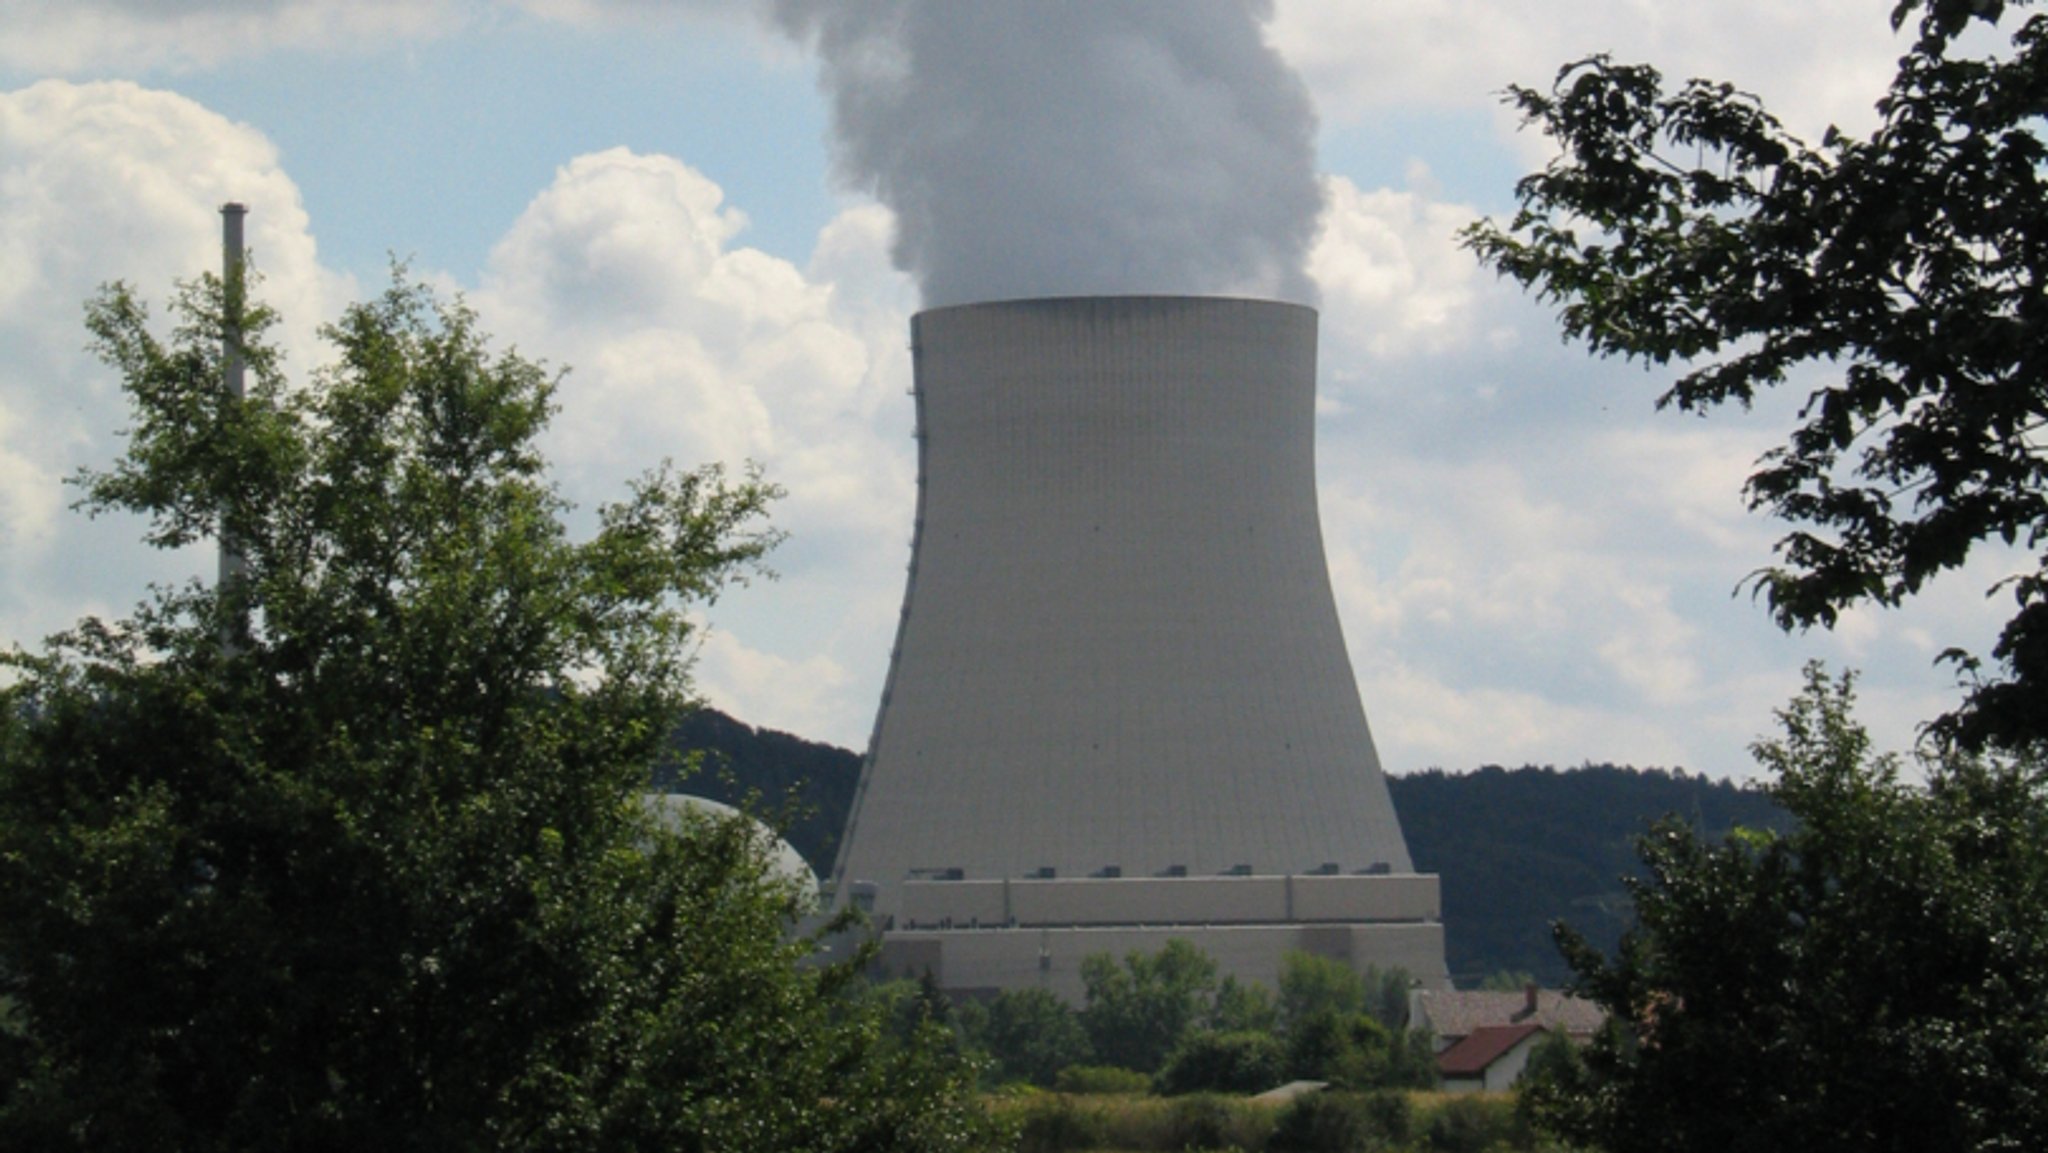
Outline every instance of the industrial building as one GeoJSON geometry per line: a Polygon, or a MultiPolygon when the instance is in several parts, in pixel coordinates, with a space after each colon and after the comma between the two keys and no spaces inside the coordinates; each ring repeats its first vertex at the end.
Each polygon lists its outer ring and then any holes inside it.
{"type": "Polygon", "coordinates": [[[1361,706],[1329,583],[1316,500],[1314,453],[1316,312],[1297,304],[1213,297],[1123,296],[1018,300],[932,309],[912,319],[920,490],[909,580],[888,679],[832,885],[834,902],[865,906],[883,935],[883,966],[962,991],[1041,985],[1078,999],[1080,960],[1089,953],[1156,949],[1175,936],[1190,939],[1242,978],[1271,981],[1291,948],[1412,972],[1426,984],[1446,984],[1437,878],[1413,872],[1361,706]]]}

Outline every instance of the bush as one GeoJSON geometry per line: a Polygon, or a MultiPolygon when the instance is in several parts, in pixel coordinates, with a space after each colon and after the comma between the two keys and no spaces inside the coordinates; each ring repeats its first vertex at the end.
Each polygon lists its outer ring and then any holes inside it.
{"type": "Polygon", "coordinates": [[[1370,1014],[1358,1013],[1345,1016],[1327,1013],[1305,1019],[1289,1034],[1286,1065],[1292,1078],[1328,1081],[1347,1089],[1403,1088],[1420,1089],[1435,1088],[1437,1078],[1434,1051],[1428,1034],[1420,1030],[1391,1030],[1370,1014]]]}
{"type": "Polygon", "coordinates": [[[1057,1095],[1036,1095],[1022,1114],[1017,1153],[1070,1153],[1102,1147],[1106,1142],[1106,1128],[1098,1111],[1078,1107],[1072,1099],[1057,1095]]]}
{"type": "Polygon", "coordinates": [[[1177,1048],[1155,1080],[1155,1091],[1167,1097],[1199,1092],[1256,1093],[1280,1085],[1286,1078],[1286,1057],[1280,1042],[1270,1034],[1251,1032],[1214,1033],[1205,1031],[1189,1035],[1177,1048]]]}
{"type": "Polygon", "coordinates": [[[1526,1144],[1523,1129],[1517,1122],[1512,1101],[1504,1097],[1469,1095],[1443,1097],[1430,1115],[1423,1133],[1425,1146],[1436,1153],[1486,1153],[1490,1150],[1526,1144]]]}
{"type": "Polygon", "coordinates": [[[1399,1145],[1407,1144],[1413,1135],[1414,1115],[1410,1093],[1398,1090],[1385,1090],[1367,1094],[1359,1099],[1372,1126],[1389,1143],[1399,1145]]]}
{"type": "Polygon", "coordinates": [[[1059,1071],[1054,1078],[1054,1088],[1058,1093],[1087,1095],[1146,1094],[1151,1090],[1151,1079],[1143,1073],[1114,1066],[1071,1066],[1059,1071]]]}
{"type": "Polygon", "coordinates": [[[1330,1092],[1307,1094],[1295,1099],[1279,1118],[1267,1148],[1272,1153],[1354,1153],[1400,1146],[1409,1140],[1413,1115],[1406,1093],[1391,1091],[1362,1095],[1330,1092]]]}
{"type": "Polygon", "coordinates": [[[1169,1108],[1164,1129],[1165,1145],[1153,1147],[1168,1150],[1235,1149],[1258,1149],[1265,1145],[1270,1129],[1267,1112],[1226,1097],[1203,1094],[1177,1098],[1169,1108]]]}

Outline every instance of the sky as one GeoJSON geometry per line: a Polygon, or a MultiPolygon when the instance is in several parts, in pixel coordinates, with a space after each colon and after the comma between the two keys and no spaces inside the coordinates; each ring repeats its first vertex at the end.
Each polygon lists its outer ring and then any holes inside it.
{"type": "Polygon", "coordinates": [[[123,279],[154,300],[219,262],[219,205],[246,202],[250,248],[295,374],[326,362],[317,326],[387,282],[392,262],[469,301],[501,344],[568,370],[546,447],[579,519],[657,461],[757,463],[783,488],[774,579],[730,591],[707,610],[696,681],[709,702],[755,725],[862,749],[872,726],[902,598],[916,496],[907,318],[922,304],[1084,290],[1252,293],[1315,302],[1321,311],[1317,467],[1325,544],[1346,640],[1381,759],[1391,772],[1606,761],[1748,779],[1749,753],[1812,659],[1861,670],[1866,721],[1893,748],[1956,698],[1944,647],[1987,648],[2006,605],[1984,595],[2003,570],[1987,556],[1898,611],[1857,609],[1829,633],[1783,635],[1743,588],[1784,528],[1745,509],[1740,487],[1754,460],[1791,427],[1804,387],[1705,420],[1655,409],[1671,372],[1595,360],[1558,340],[1551,313],[1476,265],[1454,236],[1469,220],[1512,211],[1514,181],[1549,155],[1499,102],[1508,83],[1545,84],[1562,63],[1600,51],[1756,91],[1796,132],[1865,127],[1901,46],[1886,26],[1889,0],[1550,0],[426,0],[0,0],[0,450],[0,642],[29,645],[85,615],[120,616],[158,582],[209,572],[210,552],[152,553],[129,521],[76,514],[65,477],[115,459],[126,414],[115,376],[86,352],[81,303],[102,283],[123,279]]]}

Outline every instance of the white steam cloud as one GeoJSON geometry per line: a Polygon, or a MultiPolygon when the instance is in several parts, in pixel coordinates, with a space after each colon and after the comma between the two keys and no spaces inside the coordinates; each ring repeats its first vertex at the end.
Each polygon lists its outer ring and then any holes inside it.
{"type": "Polygon", "coordinates": [[[896,213],[895,262],[918,281],[926,307],[1028,296],[1136,293],[1247,294],[1312,304],[1316,291],[1304,268],[1323,205],[1314,160],[1315,115],[1305,86],[1263,37],[1273,9],[1269,0],[1186,0],[1152,5],[1076,0],[772,0],[783,30],[818,52],[834,118],[840,178],[886,203],[896,213]]]}

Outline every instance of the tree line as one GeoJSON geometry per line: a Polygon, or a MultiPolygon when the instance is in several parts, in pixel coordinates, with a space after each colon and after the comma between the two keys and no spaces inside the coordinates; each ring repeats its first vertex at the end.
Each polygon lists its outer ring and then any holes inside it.
{"type": "Polygon", "coordinates": [[[1077,1091],[1155,1092],[1168,1097],[1203,1092],[1256,1094],[1293,1080],[1319,1080],[1350,1090],[1434,1087],[1436,1076],[1432,1038],[1408,1027],[1409,974],[1399,970],[1357,972],[1345,962],[1303,952],[1286,954],[1275,989],[1220,974],[1215,961],[1187,940],[1173,939],[1156,953],[1094,954],[1083,959],[1084,1002],[1078,1007],[1042,988],[1002,990],[985,999],[951,1000],[929,979],[903,979],[874,986],[871,994],[888,1004],[895,1034],[906,1041],[936,1022],[961,1052],[980,1063],[985,1086],[1018,1083],[1077,1091]]]}

